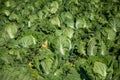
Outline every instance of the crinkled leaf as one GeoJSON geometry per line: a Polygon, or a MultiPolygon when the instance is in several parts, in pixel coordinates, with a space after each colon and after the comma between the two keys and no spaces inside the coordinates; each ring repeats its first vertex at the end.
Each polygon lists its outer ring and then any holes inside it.
{"type": "Polygon", "coordinates": [[[70,12],[66,12],[61,14],[62,19],[67,26],[71,28],[74,28],[74,20],[72,14],[70,12]]]}
{"type": "Polygon", "coordinates": [[[114,40],[116,36],[116,32],[109,28],[105,28],[105,30],[107,33],[107,39],[112,40],[114,40]]]}
{"type": "Polygon", "coordinates": [[[86,55],[86,53],[85,49],[86,43],[81,41],[80,42],[78,45],[78,52],[79,52],[81,53],[79,54],[86,55]]]}
{"type": "Polygon", "coordinates": [[[57,44],[59,45],[59,49],[58,49],[61,54],[64,55],[69,52],[69,51],[72,47],[71,41],[66,37],[62,36],[64,37],[60,37],[57,44]]]}
{"type": "Polygon", "coordinates": [[[120,27],[120,22],[119,24],[120,19],[116,18],[113,18],[113,20],[111,20],[109,25],[110,25],[112,29],[116,32],[119,31],[120,27]]]}
{"type": "Polygon", "coordinates": [[[18,15],[13,13],[13,15],[12,13],[9,17],[9,20],[18,20],[19,18],[19,16],[18,15]]]}
{"type": "Polygon", "coordinates": [[[56,25],[60,27],[60,21],[58,17],[54,17],[50,20],[53,25],[56,25]]]}
{"type": "Polygon", "coordinates": [[[94,64],[93,71],[98,74],[101,75],[103,79],[107,76],[107,66],[103,63],[99,62],[95,62],[94,64]]]}
{"type": "Polygon", "coordinates": [[[72,20],[68,20],[64,22],[68,25],[67,26],[74,29],[74,21],[72,20]]]}
{"type": "Polygon", "coordinates": [[[20,45],[27,48],[31,45],[37,44],[36,43],[36,39],[31,35],[27,36],[25,36],[20,39],[19,42],[20,45]]]}
{"type": "Polygon", "coordinates": [[[43,70],[46,74],[50,74],[50,73],[52,66],[53,61],[50,59],[46,59],[42,61],[41,60],[41,65],[43,70]]]}
{"type": "Polygon", "coordinates": [[[68,75],[62,80],[82,80],[80,78],[80,74],[74,69],[70,69],[70,74],[66,74],[68,75]]]}
{"type": "Polygon", "coordinates": [[[88,25],[88,23],[85,18],[80,17],[76,19],[75,27],[78,29],[79,28],[87,28],[91,25],[88,25]]]}
{"type": "Polygon", "coordinates": [[[104,42],[102,41],[101,41],[100,54],[103,55],[107,55],[108,53],[107,48],[104,42]]]}
{"type": "Polygon", "coordinates": [[[11,15],[10,14],[10,11],[8,10],[3,10],[3,13],[7,16],[11,15]]]}
{"type": "Polygon", "coordinates": [[[97,50],[96,43],[96,42],[94,38],[93,38],[89,40],[88,44],[87,53],[89,56],[93,56],[96,55],[97,50]]]}
{"type": "Polygon", "coordinates": [[[7,24],[5,30],[8,34],[10,38],[15,38],[15,36],[17,32],[17,25],[14,23],[9,23],[11,24],[7,24]]]}
{"type": "Polygon", "coordinates": [[[71,39],[73,37],[74,31],[74,30],[70,28],[66,28],[63,30],[63,34],[69,38],[71,39]]]}
{"type": "Polygon", "coordinates": [[[52,13],[56,13],[59,7],[59,5],[57,1],[53,1],[51,4],[51,7],[50,12],[52,13]]]}

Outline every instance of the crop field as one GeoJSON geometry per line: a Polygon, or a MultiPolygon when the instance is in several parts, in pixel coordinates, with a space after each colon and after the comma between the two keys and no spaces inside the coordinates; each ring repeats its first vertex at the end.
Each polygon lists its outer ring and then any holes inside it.
{"type": "Polygon", "coordinates": [[[0,80],[120,80],[120,0],[0,0],[0,80]]]}

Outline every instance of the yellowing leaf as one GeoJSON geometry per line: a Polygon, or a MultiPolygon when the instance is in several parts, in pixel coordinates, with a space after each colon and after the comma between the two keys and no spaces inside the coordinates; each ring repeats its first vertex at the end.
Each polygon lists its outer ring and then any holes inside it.
{"type": "Polygon", "coordinates": [[[48,44],[48,43],[47,39],[42,45],[42,48],[47,48],[48,44]]]}
{"type": "Polygon", "coordinates": [[[28,63],[29,67],[32,67],[33,66],[31,62],[28,63]]]}

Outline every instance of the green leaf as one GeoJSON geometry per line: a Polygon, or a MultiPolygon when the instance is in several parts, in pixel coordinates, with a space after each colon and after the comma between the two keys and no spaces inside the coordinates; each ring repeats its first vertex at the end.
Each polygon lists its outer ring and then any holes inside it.
{"type": "Polygon", "coordinates": [[[3,13],[7,16],[11,15],[10,14],[10,11],[8,10],[3,10],[3,13]]]}
{"type": "Polygon", "coordinates": [[[107,75],[107,66],[103,63],[99,62],[95,62],[94,65],[93,69],[94,73],[96,73],[102,76],[102,77],[104,80],[107,75]]]}
{"type": "Polygon", "coordinates": [[[81,28],[87,28],[91,27],[91,24],[87,21],[85,17],[78,17],[76,20],[75,27],[76,29],[81,28]]]}
{"type": "Polygon", "coordinates": [[[63,12],[61,15],[63,21],[67,26],[68,27],[75,29],[74,28],[74,22],[73,15],[69,12],[63,12]]]}
{"type": "Polygon", "coordinates": [[[69,20],[67,20],[64,22],[68,25],[67,26],[74,29],[74,23],[73,19],[71,20],[67,19],[69,20]]]}
{"type": "Polygon", "coordinates": [[[81,53],[79,54],[86,55],[86,53],[85,49],[86,43],[81,41],[80,42],[78,45],[78,52],[79,52],[81,53]]]}
{"type": "Polygon", "coordinates": [[[34,22],[37,18],[37,15],[31,15],[29,16],[30,22],[34,22]]]}
{"type": "Polygon", "coordinates": [[[61,36],[59,39],[57,45],[58,43],[59,49],[58,47],[59,52],[63,55],[67,54],[72,47],[71,41],[67,38],[65,36],[61,36]]]}
{"type": "Polygon", "coordinates": [[[41,60],[41,65],[43,69],[43,70],[46,74],[50,74],[52,66],[53,61],[50,59],[46,59],[42,61],[41,60]]]}
{"type": "Polygon", "coordinates": [[[100,54],[103,55],[107,55],[108,53],[107,48],[104,42],[102,41],[101,41],[100,54]]]}
{"type": "Polygon", "coordinates": [[[85,20],[86,19],[84,19],[80,17],[81,18],[77,18],[76,21],[75,26],[77,29],[80,28],[84,28],[86,23],[85,20]]]}
{"type": "Polygon", "coordinates": [[[95,56],[97,52],[96,42],[94,38],[91,38],[88,43],[87,54],[90,56],[95,56]]]}
{"type": "Polygon", "coordinates": [[[6,7],[10,7],[11,3],[10,5],[10,1],[6,1],[5,4],[6,7]]]}
{"type": "Polygon", "coordinates": [[[9,20],[19,20],[19,16],[18,15],[13,13],[13,15],[12,13],[9,17],[9,20]]]}
{"type": "Polygon", "coordinates": [[[53,25],[58,25],[56,26],[60,27],[60,21],[58,17],[54,17],[50,20],[53,25]]]}
{"type": "Polygon", "coordinates": [[[114,40],[116,36],[116,32],[114,31],[110,28],[105,28],[105,30],[107,33],[107,39],[110,40],[114,40]]]}
{"type": "Polygon", "coordinates": [[[53,1],[50,6],[51,7],[50,12],[52,13],[56,13],[59,7],[59,5],[57,1],[53,1]]]}
{"type": "Polygon", "coordinates": [[[72,28],[64,28],[63,33],[65,36],[71,39],[73,37],[74,31],[72,28]]]}
{"type": "Polygon", "coordinates": [[[66,74],[68,75],[62,80],[83,80],[81,79],[80,78],[80,74],[73,68],[74,69],[70,69],[69,73],[70,71],[70,74],[66,74]]]}
{"type": "Polygon", "coordinates": [[[43,19],[44,13],[41,11],[39,11],[38,14],[39,18],[42,19],[43,19]]]}
{"type": "Polygon", "coordinates": [[[29,36],[25,36],[20,39],[19,42],[20,45],[27,48],[31,45],[37,44],[36,43],[36,39],[31,35],[27,35],[29,36]]]}
{"type": "Polygon", "coordinates": [[[7,24],[5,30],[8,34],[11,39],[15,38],[15,36],[17,32],[17,25],[14,23],[9,23],[11,24],[7,24]]]}
{"type": "Polygon", "coordinates": [[[110,24],[109,24],[114,31],[117,32],[119,31],[120,27],[119,28],[120,22],[119,24],[120,19],[116,18],[112,18],[114,19],[110,20],[110,24]]]}

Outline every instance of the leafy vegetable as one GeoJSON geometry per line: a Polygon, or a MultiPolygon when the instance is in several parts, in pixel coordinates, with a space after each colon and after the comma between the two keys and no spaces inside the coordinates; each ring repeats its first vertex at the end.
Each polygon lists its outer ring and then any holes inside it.
{"type": "Polygon", "coordinates": [[[96,73],[101,74],[99,75],[103,76],[103,80],[106,76],[107,74],[107,71],[106,73],[107,69],[106,65],[100,62],[95,62],[94,64],[93,71],[96,73]]]}
{"type": "Polygon", "coordinates": [[[31,35],[30,36],[26,36],[20,39],[19,44],[24,47],[28,47],[33,44],[36,44],[36,42],[35,38],[31,35]]]}
{"type": "Polygon", "coordinates": [[[120,50],[120,12],[120,0],[33,0],[0,0],[0,79],[3,80],[119,80],[120,78],[120,54],[119,56],[120,50]]]}
{"type": "Polygon", "coordinates": [[[17,32],[17,27],[15,23],[11,23],[11,24],[6,25],[5,31],[7,32],[10,38],[14,38],[17,32]]]}

